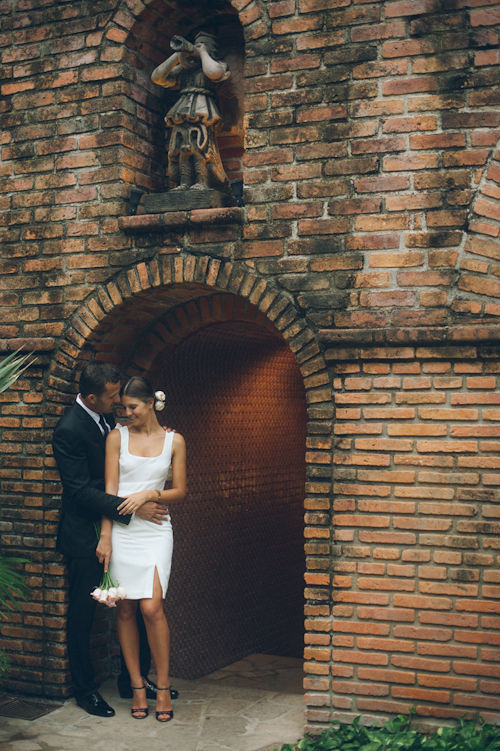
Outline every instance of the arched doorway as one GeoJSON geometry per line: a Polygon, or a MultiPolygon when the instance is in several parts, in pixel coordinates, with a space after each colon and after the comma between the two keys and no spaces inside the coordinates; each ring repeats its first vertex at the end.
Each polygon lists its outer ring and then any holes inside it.
{"type": "Polygon", "coordinates": [[[303,506],[305,475],[306,402],[302,378],[294,357],[285,342],[277,334],[253,323],[233,320],[210,325],[185,338],[176,348],[158,357],[151,370],[151,378],[166,394],[165,421],[184,435],[188,448],[188,498],[172,514],[175,533],[175,553],[167,606],[172,634],[172,675],[191,679],[204,675],[255,652],[301,657],[303,646],[303,506]]]}
{"type": "MultiPolygon", "coordinates": [[[[249,271],[239,276],[231,264],[188,255],[140,264],[117,277],[88,300],[73,317],[53,366],[51,402],[70,402],[77,390],[78,372],[91,357],[116,364],[126,375],[140,373],[150,374],[171,399],[166,411],[169,423],[186,435],[193,460],[190,482],[196,504],[179,509],[175,523],[178,584],[172,580],[169,614],[174,633],[174,671],[178,678],[200,676],[256,651],[301,656],[303,645],[303,591],[304,581],[303,514],[307,405],[316,402],[317,371],[324,367],[311,334],[288,299],[249,271]],[[212,424],[219,425],[219,445],[213,439],[212,424]],[[212,475],[217,478],[206,493],[212,475]],[[204,524],[193,525],[193,517],[204,524]]],[[[103,627],[99,629],[101,680],[108,674],[112,652],[105,650],[103,627]]]]}

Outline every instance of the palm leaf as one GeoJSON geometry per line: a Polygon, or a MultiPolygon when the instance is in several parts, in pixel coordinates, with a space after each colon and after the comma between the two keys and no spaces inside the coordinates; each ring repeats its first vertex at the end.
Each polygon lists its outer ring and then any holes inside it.
{"type": "MultiPolygon", "coordinates": [[[[26,559],[16,558],[4,558],[0,553],[0,616],[7,617],[5,610],[12,614],[12,606],[21,611],[18,599],[26,600],[29,589],[22,574],[15,570],[14,565],[27,563],[26,559]]],[[[0,393],[8,389],[31,364],[31,354],[24,355],[14,352],[7,356],[0,365],[0,393]]],[[[0,649],[0,676],[8,671],[8,659],[4,651],[0,649]]]]}
{"type": "Polygon", "coordinates": [[[9,388],[32,363],[28,361],[33,353],[21,356],[16,351],[7,356],[0,365],[0,393],[9,388]]]}
{"type": "Polygon", "coordinates": [[[5,558],[0,555],[0,609],[4,608],[11,613],[13,606],[20,610],[18,598],[25,600],[29,589],[24,580],[23,576],[12,567],[16,564],[27,563],[26,559],[18,558],[5,558]]]}

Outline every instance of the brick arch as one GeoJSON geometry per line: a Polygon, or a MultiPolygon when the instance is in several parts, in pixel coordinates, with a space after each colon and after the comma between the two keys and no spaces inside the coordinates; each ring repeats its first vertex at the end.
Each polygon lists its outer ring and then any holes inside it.
{"type": "Polygon", "coordinates": [[[468,231],[464,239],[463,252],[460,256],[460,275],[457,286],[458,292],[452,306],[455,312],[472,316],[500,316],[500,205],[500,170],[500,139],[493,148],[485,165],[481,179],[470,205],[468,220],[468,231]]]}
{"type": "Polygon", "coordinates": [[[331,398],[330,379],[322,353],[313,333],[290,298],[270,285],[265,279],[232,263],[205,256],[196,256],[186,253],[181,256],[159,256],[118,272],[116,276],[93,292],[70,319],[53,360],[48,379],[47,397],[50,402],[70,401],[77,388],[78,377],[86,362],[93,358],[100,359],[119,365],[130,362],[133,369],[146,369],[159,346],[169,346],[197,328],[228,318],[256,323],[282,336],[294,354],[304,379],[308,403],[330,402],[331,398]],[[133,344],[140,336],[140,346],[133,344]]]}
{"type": "MultiPolygon", "coordinates": [[[[115,26],[129,31],[133,29],[135,24],[145,23],[150,25],[153,21],[156,24],[160,23],[167,13],[179,27],[189,21],[192,27],[202,23],[205,15],[197,13],[195,8],[190,9],[189,17],[181,13],[176,14],[171,5],[165,0],[144,0],[135,12],[130,3],[124,2],[119,3],[112,17],[112,21],[115,26]]],[[[227,5],[232,7],[243,27],[255,25],[261,30],[262,18],[267,16],[266,9],[266,3],[259,0],[250,0],[250,2],[242,2],[242,0],[227,0],[227,5]]],[[[257,36],[254,30],[253,37],[257,36]]]]}
{"type": "Polygon", "coordinates": [[[168,309],[160,318],[154,321],[137,345],[129,359],[126,375],[132,375],[150,371],[159,353],[163,354],[173,351],[183,338],[192,334],[204,327],[227,321],[236,321],[254,324],[265,328],[279,336],[279,333],[274,325],[263,312],[243,298],[229,293],[216,292],[212,294],[204,294],[205,290],[201,286],[197,291],[193,290],[193,294],[201,293],[199,297],[193,296],[188,302],[182,302],[173,308],[168,309]]]}
{"type": "MultiPolygon", "coordinates": [[[[239,336],[236,327],[259,329],[258,337],[267,348],[270,339],[277,338],[287,345],[287,363],[292,352],[299,366],[307,401],[300,407],[304,417],[297,424],[295,443],[300,442],[299,461],[304,462],[306,406],[331,399],[328,383],[329,377],[314,337],[287,296],[270,287],[265,281],[251,271],[245,271],[228,262],[187,254],[179,257],[166,256],[137,264],[126,271],[119,272],[112,280],[92,294],[71,319],[53,361],[47,398],[59,412],[61,407],[54,404],[72,400],[77,387],[78,374],[89,358],[101,359],[119,364],[122,359],[128,363],[126,373],[148,372],[161,356],[196,335],[204,326],[213,330],[220,324],[220,336],[225,337],[224,324],[233,326],[232,336],[239,336]],[[137,346],[128,346],[132,338],[141,342],[137,346]]],[[[254,499],[244,512],[258,529],[260,549],[276,549],[280,565],[287,560],[280,552],[294,550],[287,587],[281,587],[291,615],[287,622],[302,625],[303,559],[297,555],[303,555],[303,492],[317,493],[314,483],[304,484],[306,477],[300,479],[301,490],[291,471],[286,473],[290,487],[294,487],[293,514],[289,514],[290,540],[286,533],[289,527],[279,522],[278,515],[284,512],[288,486],[280,487],[276,475],[268,494],[281,493],[282,498],[275,508],[264,493],[260,503],[269,505],[264,520],[271,514],[270,531],[262,531],[258,521],[261,508],[254,499]]],[[[180,512],[177,521],[181,575],[194,559],[185,530],[189,525],[180,512]]],[[[188,655],[193,652],[179,635],[175,651],[178,656],[177,677],[196,677],[188,655]]],[[[204,656],[200,664],[207,673],[222,666],[227,655],[223,645],[213,657],[200,636],[197,643],[204,656]]],[[[277,359],[270,374],[275,389],[282,389],[291,369],[281,370],[277,359]]],[[[295,648],[302,632],[291,626],[287,632],[283,625],[282,632],[273,631],[295,648]]],[[[253,613],[249,604],[254,602],[250,596],[245,605],[244,623],[260,623],[260,615],[253,613]]],[[[226,618],[225,623],[233,641],[230,662],[245,655],[234,652],[240,647],[226,618]]],[[[225,501],[214,493],[214,515],[219,519],[225,501]]],[[[229,530],[240,522],[234,506],[227,510],[230,518],[229,530]]],[[[175,631],[180,634],[185,623],[179,615],[175,631]]],[[[319,459],[312,451],[305,459],[313,465],[319,459]]],[[[197,494],[193,494],[196,509],[204,507],[197,494]]],[[[274,594],[271,586],[270,594],[263,591],[262,601],[274,594]]],[[[229,554],[237,560],[238,545],[229,554]]],[[[101,669],[106,673],[106,658],[102,658],[101,669]]],[[[229,592],[238,589],[225,582],[229,592]]],[[[254,648],[243,645],[246,655],[254,648]]],[[[278,624],[284,620],[276,616],[272,622],[278,624]]],[[[251,477],[252,469],[247,468],[245,477],[251,477]]],[[[213,633],[217,633],[217,623],[212,623],[213,633]]],[[[174,587],[171,597],[180,596],[174,587]]],[[[232,343],[228,339],[226,353],[232,343]]],[[[308,442],[311,449],[317,444],[308,442]]]]}

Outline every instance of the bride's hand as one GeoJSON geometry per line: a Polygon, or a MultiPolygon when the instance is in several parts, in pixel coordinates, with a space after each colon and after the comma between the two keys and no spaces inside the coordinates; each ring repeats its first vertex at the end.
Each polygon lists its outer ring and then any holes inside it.
{"type": "Polygon", "coordinates": [[[136,511],[145,503],[152,500],[151,496],[152,494],[150,490],[146,490],[133,493],[124,497],[127,499],[118,506],[119,515],[125,515],[131,514],[136,511]]]}
{"type": "Polygon", "coordinates": [[[112,551],[112,546],[111,539],[106,539],[101,536],[98,544],[96,550],[96,555],[100,563],[104,563],[104,571],[107,573],[112,551]]]}

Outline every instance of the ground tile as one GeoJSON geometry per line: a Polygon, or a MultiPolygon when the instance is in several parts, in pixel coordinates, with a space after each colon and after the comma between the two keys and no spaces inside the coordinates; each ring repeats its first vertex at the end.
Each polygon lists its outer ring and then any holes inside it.
{"type": "Polygon", "coordinates": [[[274,720],[279,720],[289,712],[294,710],[290,710],[290,708],[272,701],[259,701],[246,709],[243,713],[246,718],[255,718],[259,721],[274,720]]]}
{"type": "Polygon", "coordinates": [[[206,715],[231,716],[236,715],[245,711],[250,707],[249,702],[241,700],[239,701],[221,697],[208,702],[205,711],[206,715]]]}
{"type": "Polygon", "coordinates": [[[174,706],[174,720],[183,723],[197,723],[201,720],[204,706],[202,702],[195,703],[177,706],[174,706]]]}
{"type": "Polygon", "coordinates": [[[284,743],[297,741],[303,735],[303,698],[293,693],[283,693],[276,690],[276,680],[262,676],[272,672],[275,677],[279,675],[280,658],[264,655],[240,661],[239,666],[251,673],[253,677],[246,678],[229,666],[227,684],[219,681],[202,679],[195,681],[177,679],[173,682],[181,695],[173,704],[175,716],[172,721],[163,725],[155,721],[154,702],[150,701],[150,716],[140,722],[130,716],[130,700],[119,699],[115,680],[108,681],[101,686],[101,694],[117,712],[114,718],[100,718],[88,715],[71,699],[64,702],[61,708],[35,721],[6,719],[0,732],[0,751],[102,751],[135,751],[143,747],[149,751],[273,751],[284,743]],[[262,679],[262,690],[255,685],[262,679]]]}

